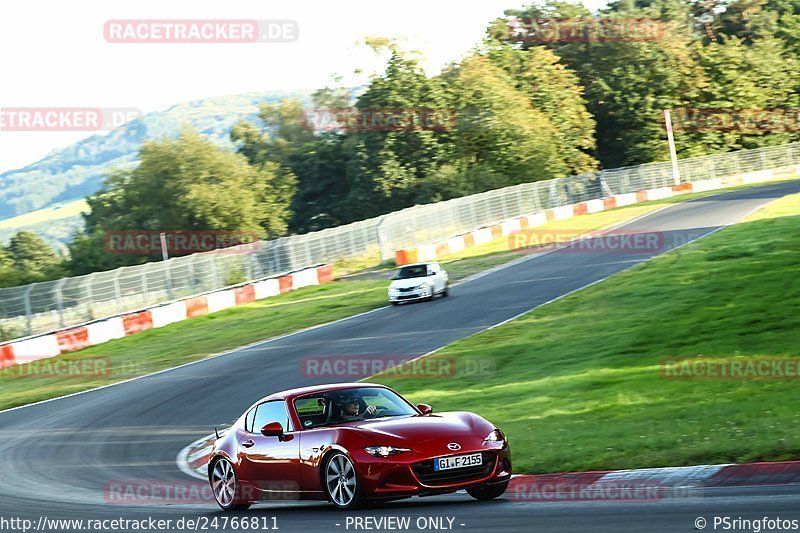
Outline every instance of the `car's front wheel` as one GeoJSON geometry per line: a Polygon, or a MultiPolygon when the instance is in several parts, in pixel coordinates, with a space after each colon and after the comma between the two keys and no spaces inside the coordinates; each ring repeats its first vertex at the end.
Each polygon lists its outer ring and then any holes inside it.
{"type": "Polygon", "coordinates": [[[471,488],[467,489],[468,494],[474,498],[482,501],[494,499],[502,495],[507,489],[509,482],[507,481],[502,483],[471,488]]]}
{"type": "Polygon", "coordinates": [[[237,502],[238,495],[239,490],[237,477],[232,464],[227,460],[223,458],[217,460],[214,464],[211,475],[210,480],[214,497],[220,507],[225,511],[244,510],[249,508],[251,504],[237,502]]]}
{"type": "Polygon", "coordinates": [[[363,503],[363,492],[354,465],[349,457],[343,453],[337,452],[331,456],[326,463],[324,471],[324,484],[327,496],[334,505],[340,509],[347,510],[356,508],[363,503]]]}

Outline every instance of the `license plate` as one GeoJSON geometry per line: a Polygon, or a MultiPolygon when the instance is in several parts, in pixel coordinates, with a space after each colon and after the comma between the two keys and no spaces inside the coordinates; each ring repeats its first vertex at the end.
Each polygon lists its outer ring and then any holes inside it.
{"type": "Polygon", "coordinates": [[[434,470],[437,471],[461,468],[474,466],[478,466],[482,464],[482,457],[481,453],[470,454],[438,458],[434,459],[434,470]]]}

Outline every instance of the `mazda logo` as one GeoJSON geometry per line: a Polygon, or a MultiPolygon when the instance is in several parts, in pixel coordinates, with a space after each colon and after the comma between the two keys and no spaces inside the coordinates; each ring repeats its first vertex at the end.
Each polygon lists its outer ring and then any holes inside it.
{"type": "Polygon", "coordinates": [[[452,451],[457,451],[461,449],[461,447],[458,443],[452,442],[447,445],[448,449],[452,451]]]}

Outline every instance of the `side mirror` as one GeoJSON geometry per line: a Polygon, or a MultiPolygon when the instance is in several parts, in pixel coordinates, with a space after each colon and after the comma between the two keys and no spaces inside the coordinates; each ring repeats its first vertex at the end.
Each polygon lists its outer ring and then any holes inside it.
{"type": "Polygon", "coordinates": [[[433,409],[429,404],[417,404],[417,408],[421,411],[422,415],[427,415],[433,412],[433,409]]]}
{"type": "Polygon", "coordinates": [[[269,437],[274,436],[279,437],[283,436],[283,428],[279,422],[271,422],[262,427],[261,431],[262,435],[269,437]]]}

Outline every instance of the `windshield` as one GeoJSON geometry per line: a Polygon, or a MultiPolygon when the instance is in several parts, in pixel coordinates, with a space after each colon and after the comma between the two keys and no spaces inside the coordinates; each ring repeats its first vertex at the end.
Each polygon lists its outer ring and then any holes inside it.
{"type": "Polygon", "coordinates": [[[427,265],[414,265],[401,268],[394,279],[406,279],[422,277],[426,277],[428,270],[427,265]]]}
{"type": "Polygon", "coordinates": [[[294,399],[294,405],[302,426],[305,429],[327,426],[346,422],[379,418],[414,415],[418,413],[402,397],[387,389],[375,387],[366,387],[362,388],[353,388],[312,394],[294,399]]]}

